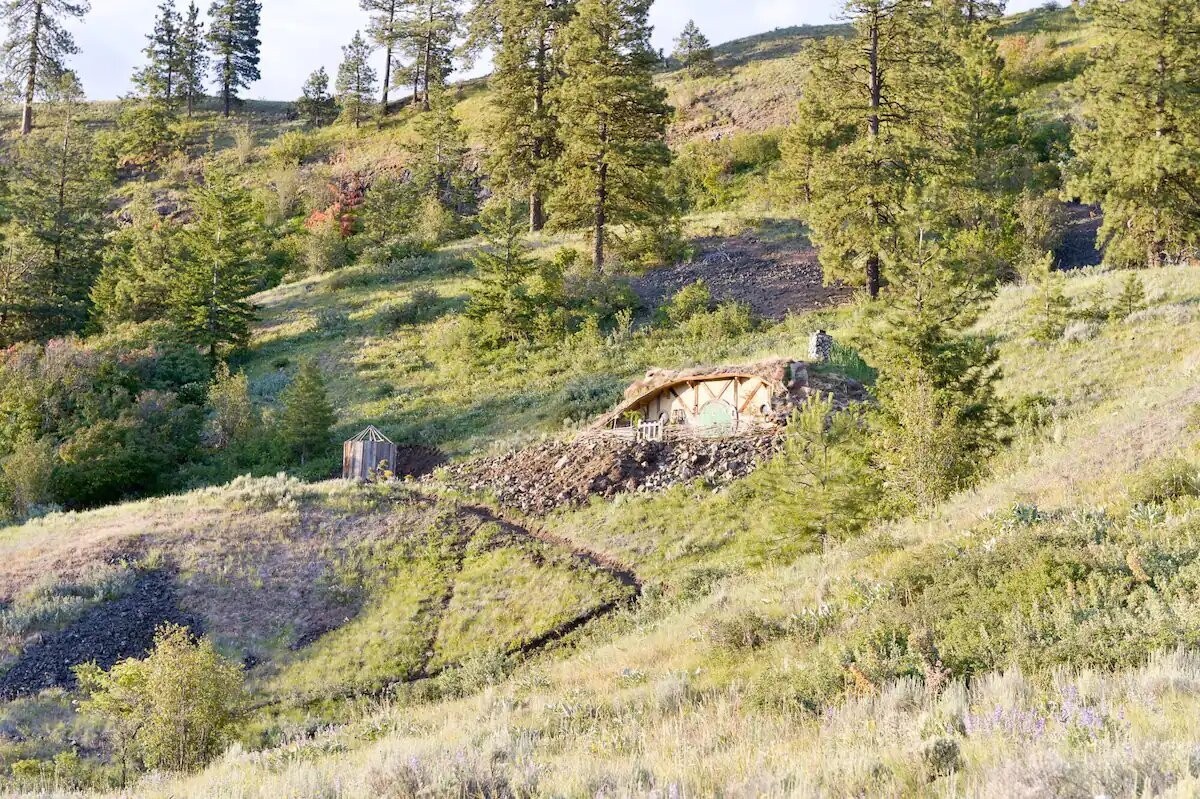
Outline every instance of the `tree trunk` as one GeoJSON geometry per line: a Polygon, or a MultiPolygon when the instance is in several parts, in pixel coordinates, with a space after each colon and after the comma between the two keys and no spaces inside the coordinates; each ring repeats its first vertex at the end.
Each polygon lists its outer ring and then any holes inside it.
{"type": "Polygon", "coordinates": [[[429,111],[431,107],[430,100],[430,74],[432,62],[432,47],[434,12],[434,3],[430,0],[429,5],[429,14],[428,18],[429,26],[425,36],[423,76],[423,87],[422,110],[429,111]]]}
{"type": "MultiPolygon", "coordinates": [[[[545,216],[541,182],[541,163],[546,157],[547,144],[543,126],[538,125],[538,132],[534,137],[532,150],[534,177],[530,198],[530,232],[535,233],[540,232],[545,226],[545,216]]],[[[540,27],[539,32],[539,39],[536,57],[536,78],[533,115],[536,123],[540,121],[545,108],[545,96],[548,82],[547,69],[548,47],[545,27],[540,27]]]]}
{"type": "MultiPolygon", "coordinates": [[[[869,76],[870,111],[868,117],[868,138],[871,143],[870,151],[872,160],[878,158],[875,147],[880,131],[880,111],[882,103],[882,78],[879,61],[880,35],[880,20],[877,12],[872,18],[869,35],[870,40],[869,59],[869,76]]],[[[881,283],[881,253],[875,252],[868,257],[866,271],[866,279],[869,296],[873,299],[878,297],[881,283]]],[[[872,225],[877,225],[879,218],[878,199],[870,195],[868,202],[872,225]]],[[[878,168],[878,164],[872,164],[872,168],[878,168]]]]}
{"type": "Polygon", "coordinates": [[[34,16],[29,39],[29,56],[23,100],[21,132],[23,136],[31,133],[33,128],[33,108],[40,54],[39,45],[41,30],[43,22],[43,4],[40,0],[36,0],[34,8],[34,16]]]}
{"type": "Polygon", "coordinates": [[[388,25],[386,33],[387,37],[385,51],[385,66],[383,80],[380,123],[389,114],[389,99],[394,47],[394,34],[396,3],[392,2],[389,7],[388,25]]]}
{"type": "Polygon", "coordinates": [[[879,294],[881,285],[881,280],[880,257],[876,254],[872,254],[868,259],[866,269],[868,294],[872,298],[877,298],[879,294]]]}
{"type": "Polygon", "coordinates": [[[601,153],[598,174],[596,201],[594,212],[594,240],[593,263],[597,272],[602,272],[604,266],[606,222],[608,165],[606,155],[608,134],[607,123],[602,121],[600,131],[601,153]]]}

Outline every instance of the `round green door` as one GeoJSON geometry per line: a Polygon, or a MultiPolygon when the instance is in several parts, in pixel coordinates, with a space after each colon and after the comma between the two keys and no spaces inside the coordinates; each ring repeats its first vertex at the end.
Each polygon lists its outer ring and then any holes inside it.
{"type": "Polygon", "coordinates": [[[737,410],[731,405],[722,401],[711,401],[701,408],[697,419],[699,431],[702,435],[717,437],[730,435],[736,431],[738,417],[737,410]]]}

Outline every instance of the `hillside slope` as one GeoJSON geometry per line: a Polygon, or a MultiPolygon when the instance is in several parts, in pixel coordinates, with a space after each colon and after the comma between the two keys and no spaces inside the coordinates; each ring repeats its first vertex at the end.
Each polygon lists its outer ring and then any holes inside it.
{"type": "MultiPolygon", "coordinates": [[[[1200,643],[1200,603],[1195,522],[1200,505],[1196,377],[1200,367],[1200,276],[1179,267],[1146,275],[1150,307],[1125,320],[1082,328],[1068,340],[1045,346],[1024,339],[1018,319],[1027,288],[1004,289],[981,327],[1001,344],[1009,396],[1039,408],[985,484],[946,503],[928,517],[880,526],[861,539],[825,543],[788,538],[789,509],[781,496],[759,497],[754,478],[720,496],[688,489],[561,512],[548,521],[554,535],[631,567],[647,585],[636,608],[586,629],[567,656],[519,664],[508,679],[493,673],[477,696],[440,700],[415,695],[290,750],[260,754],[234,752],[200,776],[138,787],[137,796],[209,795],[369,797],[389,789],[404,795],[659,795],[710,796],[928,795],[933,796],[1191,795],[1197,788],[1191,758],[1195,712],[1200,708],[1200,664],[1182,649],[1200,643]]],[[[1115,274],[1072,276],[1067,290],[1078,299],[1099,286],[1112,297],[1124,276],[1115,274]]]]}

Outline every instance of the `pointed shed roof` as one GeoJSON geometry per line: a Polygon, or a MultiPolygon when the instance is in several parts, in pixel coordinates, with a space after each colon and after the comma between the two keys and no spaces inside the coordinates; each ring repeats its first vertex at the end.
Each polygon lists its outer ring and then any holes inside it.
{"type": "Polygon", "coordinates": [[[353,442],[394,443],[376,427],[371,425],[350,440],[353,442]]]}

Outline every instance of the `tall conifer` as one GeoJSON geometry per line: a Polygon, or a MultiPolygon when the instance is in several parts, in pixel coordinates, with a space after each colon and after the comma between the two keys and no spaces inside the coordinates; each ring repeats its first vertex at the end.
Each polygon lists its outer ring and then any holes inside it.
{"type": "Polygon", "coordinates": [[[209,60],[203,21],[200,17],[201,12],[195,1],[192,0],[182,18],[179,37],[179,58],[178,95],[184,103],[189,116],[193,113],[197,104],[204,94],[205,79],[209,68],[209,60]]]}
{"type": "Polygon", "coordinates": [[[233,104],[238,101],[238,92],[261,78],[259,67],[261,43],[259,39],[261,4],[258,0],[217,0],[211,6],[209,12],[211,19],[208,36],[212,51],[214,74],[226,117],[230,116],[233,104]]]}
{"type": "Polygon", "coordinates": [[[174,0],[162,0],[156,16],[153,31],[147,36],[148,42],[144,52],[147,62],[135,75],[134,80],[143,96],[173,104],[179,92],[179,74],[181,70],[181,36],[183,21],[175,7],[174,0]]]}
{"type": "Polygon", "coordinates": [[[563,77],[555,93],[564,148],[557,175],[558,185],[550,203],[556,226],[588,226],[592,231],[594,267],[602,269],[613,226],[661,225],[672,212],[663,190],[662,173],[671,160],[664,136],[670,112],[664,91],[653,83],[653,71],[659,60],[650,43],[648,16],[651,0],[582,0],[563,33],[563,77]]]}
{"type": "Polygon", "coordinates": [[[100,267],[105,234],[109,228],[104,199],[108,180],[95,153],[92,138],[80,120],[82,92],[73,73],[65,72],[50,95],[53,125],[23,140],[12,165],[8,213],[11,218],[5,275],[0,324],[0,337],[10,342],[24,338],[43,339],[82,329],[88,314],[88,294],[100,267]]]}
{"type": "Polygon", "coordinates": [[[343,60],[339,68],[337,83],[338,99],[342,107],[344,115],[357,129],[367,116],[376,86],[376,74],[370,63],[371,49],[359,31],[356,33],[350,44],[343,47],[343,60]]]}
{"type": "Polygon", "coordinates": [[[523,196],[528,199],[531,231],[536,232],[543,228],[546,220],[545,204],[555,162],[560,152],[557,115],[550,96],[552,83],[560,60],[559,35],[572,7],[570,2],[550,0],[497,0],[491,6],[492,16],[485,22],[494,28],[490,38],[495,51],[493,76],[491,81],[493,114],[489,137],[489,172],[493,191],[515,197],[523,196]]]}
{"type": "Polygon", "coordinates": [[[397,54],[397,48],[401,40],[400,15],[403,5],[403,0],[359,0],[360,7],[371,15],[368,35],[375,44],[384,49],[384,69],[382,81],[381,115],[385,116],[389,113],[390,89],[395,71],[394,66],[397,54]]]}
{"type": "Polygon", "coordinates": [[[26,136],[33,130],[33,105],[37,96],[54,90],[66,68],[65,57],[78,53],[78,49],[73,37],[63,26],[66,21],[82,18],[90,9],[89,0],[5,0],[0,7],[0,17],[7,31],[7,37],[0,48],[5,77],[14,85],[19,87],[22,106],[21,134],[26,136]]]}
{"type": "Polygon", "coordinates": [[[169,300],[170,315],[193,343],[207,350],[214,361],[224,352],[246,343],[254,313],[248,298],[255,288],[259,261],[255,243],[258,231],[256,210],[252,196],[228,174],[215,172],[206,176],[206,184],[194,190],[190,201],[197,219],[186,229],[183,237],[184,253],[169,300]]]}
{"type": "Polygon", "coordinates": [[[1087,202],[1100,202],[1105,214],[1100,238],[1107,247],[1106,258],[1116,263],[1157,265],[1178,258],[1200,245],[1200,0],[1097,0],[1087,5],[1101,43],[1092,65],[1082,78],[1082,123],[1076,130],[1074,145],[1077,152],[1068,188],[1087,202]]]}

